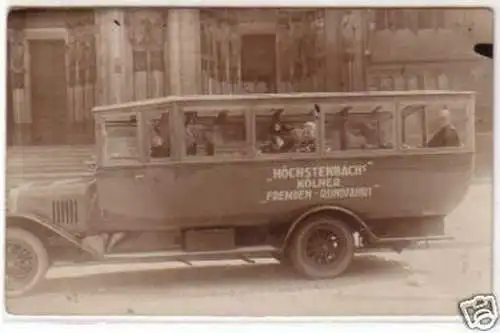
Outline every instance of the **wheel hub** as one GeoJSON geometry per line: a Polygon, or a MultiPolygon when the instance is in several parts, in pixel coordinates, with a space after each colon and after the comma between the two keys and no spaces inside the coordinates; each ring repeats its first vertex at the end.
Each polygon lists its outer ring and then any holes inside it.
{"type": "Polygon", "coordinates": [[[29,281],[36,270],[36,257],[32,251],[32,249],[24,244],[8,240],[6,248],[6,287],[10,290],[17,287],[22,286],[29,282],[29,281]]]}
{"type": "Polygon", "coordinates": [[[310,261],[317,265],[323,266],[332,264],[339,256],[339,240],[335,234],[335,231],[328,228],[317,228],[311,233],[307,242],[306,255],[310,261]]]}

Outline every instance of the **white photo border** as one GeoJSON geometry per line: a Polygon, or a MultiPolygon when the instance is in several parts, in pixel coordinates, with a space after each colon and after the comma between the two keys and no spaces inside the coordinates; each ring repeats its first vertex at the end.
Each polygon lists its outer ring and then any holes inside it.
{"type": "MultiPolygon", "coordinates": [[[[330,332],[340,330],[344,332],[409,332],[455,332],[459,329],[466,329],[460,317],[426,316],[405,317],[401,316],[381,317],[303,317],[288,318],[268,317],[263,318],[229,317],[134,317],[116,316],[109,317],[85,316],[72,317],[66,316],[46,316],[42,317],[28,316],[14,316],[7,314],[5,307],[0,323],[2,332],[19,332],[41,330],[53,332],[65,332],[69,329],[74,332],[99,331],[135,332],[146,329],[150,332],[163,332],[167,329],[172,329],[176,332],[204,332],[212,329],[221,332],[229,332],[249,330],[261,331],[268,330],[274,332],[330,332]]],[[[5,49],[0,55],[2,78],[6,79],[6,21],[8,6],[34,6],[39,7],[56,6],[94,6],[98,7],[151,6],[176,6],[180,7],[213,6],[244,6],[291,7],[295,6],[322,7],[334,6],[349,7],[384,7],[389,6],[438,7],[459,6],[500,8],[500,2],[493,0],[476,1],[426,0],[422,1],[414,0],[338,0],[334,1],[320,0],[309,1],[291,0],[286,1],[269,0],[264,2],[245,0],[236,1],[142,0],[110,0],[92,1],[76,0],[56,1],[16,0],[1,4],[3,19],[0,24],[2,32],[0,40],[5,49]]],[[[493,261],[493,283],[495,294],[499,296],[500,280],[500,266],[498,262],[500,247],[496,223],[497,211],[500,206],[498,179],[493,177],[494,186],[493,261]]],[[[4,263],[4,226],[0,230],[1,245],[0,250],[0,273],[2,284],[0,291],[0,299],[4,302],[3,278],[4,263]]],[[[497,56],[494,60],[494,96],[500,96],[500,86],[496,84],[500,70],[497,56]]],[[[495,129],[494,160],[494,170],[500,167],[500,147],[495,129]]],[[[6,120],[6,89],[0,89],[0,98],[2,117],[6,120]]],[[[494,25],[495,46],[500,45],[500,25],[495,16],[494,25]]],[[[494,100],[494,129],[500,128],[500,118],[497,113],[498,105],[494,100]]],[[[2,203],[0,221],[5,222],[5,195],[0,196],[2,203]]],[[[6,149],[3,148],[1,167],[5,176],[6,149]]],[[[6,148],[6,135],[1,135],[0,140],[1,146],[6,148]]],[[[0,192],[5,193],[5,177],[0,182],[0,192]]],[[[1,122],[3,133],[6,133],[6,121],[1,122]]]]}

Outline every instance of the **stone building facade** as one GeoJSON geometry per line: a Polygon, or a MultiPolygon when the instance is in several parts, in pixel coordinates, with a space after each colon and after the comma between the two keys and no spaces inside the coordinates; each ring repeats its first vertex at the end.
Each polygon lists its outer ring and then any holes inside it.
{"type": "Polygon", "coordinates": [[[493,13],[485,9],[469,10],[449,9],[341,9],[157,9],[102,9],[43,10],[22,10],[11,12],[8,21],[8,144],[13,145],[44,145],[89,144],[95,139],[90,111],[93,106],[171,95],[196,94],[220,94],[264,92],[395,90],[427,89],[474,90],[478,92],[477,115],[478,131],[491,130],[493,73],[491,61],[475,55],[472,49],[473,43],[492,40],[493,13]]]}

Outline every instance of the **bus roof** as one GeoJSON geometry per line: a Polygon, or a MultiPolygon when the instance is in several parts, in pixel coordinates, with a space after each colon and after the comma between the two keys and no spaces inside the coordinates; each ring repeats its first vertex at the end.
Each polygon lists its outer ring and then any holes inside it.
{"type": "Polygon", "coordinates": [[[414,90],[412,91],[381,91],[359,92],[330,92],[296,93],[260,94],[238,94],[224,95],[220,94],[206,95],[193,95],[177,96],[173,95],[165,97],[155,98],[108,105],[94,107],[92,111],[97,113],[101,112],[122,111],[133,109],[140,111],[175,103],[197,105],[198,103],[223,104],[227,106],[227,104],[236,101],[245,103],[261,101],[270,103],[282,101],[304,100],[305,103],[309,100],[318,102],[322,99],[343,98],[370,97],[380,98],[387,97],[395,97],[438,96],[448,97],[453,96],[473,96],[476,92],[468,91],[425,90],[414,90]]]}

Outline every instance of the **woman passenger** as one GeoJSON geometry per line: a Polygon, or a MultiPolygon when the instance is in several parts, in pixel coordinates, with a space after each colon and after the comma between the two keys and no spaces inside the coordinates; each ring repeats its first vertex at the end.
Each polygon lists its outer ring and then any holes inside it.
{"type": "Polygon", "coordinates": [[[185,117],[186,115],[185,124],[186,153],[188,156],[197,155],[197,134],[198,130],[196,124],[196,112],[186,112],[185,117]]]}
{"type": "Polygon", "coordinates": [[[166,157],[170,156],[170,152],[168,124],[168,115],[163,114],[159,120],[154,120],[152,125],[151,144],[151,151],[150,155],[154,158],[166,157]]]}

